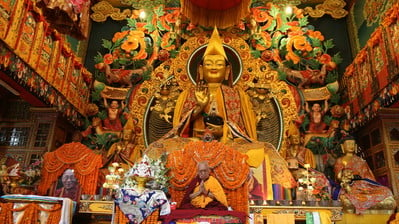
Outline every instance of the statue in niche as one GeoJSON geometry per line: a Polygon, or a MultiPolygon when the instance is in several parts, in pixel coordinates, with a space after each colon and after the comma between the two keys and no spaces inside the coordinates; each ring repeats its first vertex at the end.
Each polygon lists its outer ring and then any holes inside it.
{"type": "Polygon", "coordinates": [[[303,165],[305,164],[309,164],[311,168],[316,168],[316,161],[313,154],[311,150],[303,146],[303,142],[302,137],[297,126],[292,122],[291,122],[288,130],[287,137],[288,141],[287,148],[288,146],[287,153],[287,159],[293,159],[297,160],[299,164],[303,165]]]}
{"type": "Polygon", "coordinates": [[[114,162],[116,162],[124,164],[129,166],[130,167],[133,165],[135,160],[141,157],[141,155],[135,155],[132,161],[131,159],[131,155],[134,151],[135,147],[135,140],[136,134],[133,129],[124,129],[121,134],[121,139],[120,141],[113,144],[112,144],[107,153],[106,157],[106,161],[104,165],[104,167],[106,167],[114,162]]]}

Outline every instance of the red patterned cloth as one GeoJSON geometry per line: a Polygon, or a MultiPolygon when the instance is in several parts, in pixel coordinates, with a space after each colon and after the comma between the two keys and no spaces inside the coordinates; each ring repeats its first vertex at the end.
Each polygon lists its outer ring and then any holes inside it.
{"type": "MultiPolygon", "coordinates": [[[[216,96],[218,104],[219,115],[225,119],[225,123],[228,121],[233,123],[237,125],[242,130],[246,130],[248,129],[244,123],[243,116],[247,115],[243,113],[242,108],[241,100],[246,100],[241,98],[239,92],[234,89],[224,85],[222,85],[220,90],[221,95],[216,96]],[[228,116],[225,118],[224,115],[228,116]]],[[[195,87],[192,87],[188,92],[187,98],[185,100],[183,104],[183,109],[180,117],[186,115],[189,111],[194,109],[197,104],[195,93],[195,87]]],[[[201,127],[199,128],[204,128],[202,117],[196,121],[196,126],[201,127]]],[[[257,136],[249,136],[255,138],[257,136]]]]}

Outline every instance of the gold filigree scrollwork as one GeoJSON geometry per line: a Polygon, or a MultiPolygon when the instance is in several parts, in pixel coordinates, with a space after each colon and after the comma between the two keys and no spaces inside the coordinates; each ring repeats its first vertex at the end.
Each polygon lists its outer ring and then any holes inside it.
{"type": "Polygon", "coordinates": [[[168,80],[166,83],[162,84],[159,90],[155,92],[154,97],[155,101],[155,105],[150,107],[150,110],[156,113],[159,117],[161,119],[165,120],[167,123],[172,124],[172,117],[178,96],[179,96],[180,92],[176,87],[177,87],[177,83],[173,80],[168,80]]]}
{"type": "Polygon", "coordinates": [[[305,13],[314,18],[319,18],[326,14],[330,14],[333,18],[337,19],[345,17],[348,13],[344,8],[346,4],[345,1],[341,0],[327,0],[322,3],[323,4],[316,5],[315,10],[311,7],[305,7],[304,12],[305,10],[305,13]]]}
{"type": "MultiPolygon", "coordinates": [[[[144,82],[135,92],[135,94],[129,105],[131,114],[138,119],[137,127],[143,127],[143,130],[137,134],[140,142],[137,144],[143,147],[147,144],[157,140],[160,136],[149,136],[145,139],[139,137],[143,137],[152,130],[157,130],[153,132],[160,132],[160,130],[171,130],[163,127],[170,124],[163,119],[165,118],[170,119],[166,114],[170,115],[169,106],[162,105],[163,101],[157,101],[161,96],[160,92],[162,85],[167,82],[176,82],[173,86],[174,91],[180,91],[190,86],[195,78],[191,76],[188,65],[197,52],[202,47],[208,42],[208,36],[205,32],[194,37],[188,39],[181,48],[177,57],[158,66],[151,74],[151,79],[144,82]],[[162,118],[155,112],[161,112],[162,118]],[[157,127],[151,127],[153,123],[157,127]]],[[[227,32],[222,32],[223,42],[234,50],[240,59],[241,75],[236,77],[237,81],[233,87],[245,91],[250,90],[255,87],[262,87],[271,88],[267,100],[273,99],[272,107],[261,109],[268,119],[277,116],[272,120],[277,120],[276,124],[279,136],[284,134],[290,121],[297,119],[297,106],[294,98],[294,94],[286,82],[279,80],[277,71],[273,70],[268,63],[260,59],[256,59],[251,56],[248,44],[241,38],[227,32]],[[258,84],[254,85],[254,79],[257,79],[258,84]],[[274,110],[271,114],[269,110],[274,110]]],[[[285,141],[283,141],[277,136],[275,146],[280,145],[281,153],[284,154],[285,148],[285,141]]],[[[263,96],[258,95],[258,98],[264,100],[263,96]]],[[[174,103],[174,100],[168,103],[174,103]]]]}
{"type": "Polygon", "coordinates": [[[127,88],[119,88],[108,86],[107,86],[103,83],[96,80],[94,83],[94,86],[100,85],[104,85],[105,86],[104,88],[101,92],[101,96],[104,98],[110,99],[125,100],[128,94],[129,89],[127,88]]]}
{"type": "MultiPolygon", "coordinates": [[[[163,63],[155,69],[152,73],[151,79],[144,82],[138,87],[130,101],[129,106],[130,114],[137,119],[136,127],[142,127],[140,131],[136,132],[137,138],[137,147],[143,150],[146,145],[144,137],[145,135],[144,131],[147,131],[145,127],[147,125],[145,119],[147,112],[147,108],[152,107],[151,103],[153,102],[152,98],[161,88],[161,86],[167,82],[176,83],[171,77],[174,73],[170,70],[171,68],[171,61],[169,60],[163,63]]],[[[155,115],[151,117],[147,117],[148,120],[155,119],[150,122],[155,126],[154,129],[162,129],[166,131],[170,130],[171,127],[160,127],[160,125],[166,125],[170,123],[165,122],[161,123],[158,118],[160,117],[155,115]]],[[[162,134],[157,135],[159,136],[154,136],[154,140],[160,138],[162,134]]],[[[173,86],[172,92],[176,91],[177,86],[173,86]]],[[[151,138],[149,141],[147,138],[147,142],[151,142],[151,138]]]]}
{"type": "MultiPolygon", "coordinates": [[[[247,72],[243,73],[244,79],[242,79],[236,84],[238,85],[243,84],[240,82],[245,82],[245,86],[247,86],[247,92],[250,97],[253,104],[258,123],[257,124],[258,140],[270,142],[277,147],[278,143],[278,138],[279,128],[282,127],[282,133],[283,137],[288,127],[289,122],[297,119],[297,106],[295,102],[294,95],[288,84],[278,78],[278,72],[270,67],[268,63],[260,59],[252,59],[250,60],[245,60],[243,64],[247,64],[247,72]],[[282,117],[280,118],[276,117],[280,110],[282,117]],[[277,109],[272,101],[272,99],[277,103],[278,107],[277,109]],[[275,128],[274,135],[272,133],[275,128]],[[275,136],[267,136],[271,134],[275,136]]],[[[280,154],[284,156],[286,152],[286,141],[281,141],[280,150],[280,154]]]]}
{"type": "Polygon", "coordinates": [[[248,85],[251,87],[247,90],[247,94],[251,97],[251,101],[256,115],[257,124],[263,119],[270,119],[274,111],[272,109],[270,100],[274,97],[271,88],[270,80],[273,80],[273,73],[270,69],[266,69],[267,71],[256,73],[252,81],[248,85]]]}
{"type": "Polygon", "coordinates": [[[90,16],[91,19],[96,22],[102,22],[106,21],[107,18],[110,17],[114,20],[120,21],[125,19],[131,16],[132,12],[130,9],[125,9],[121,12],[119,8],[114,8],[109,2],[105,1],[101,1],[96,4],[91,8],[93,12],[90,16]]]}

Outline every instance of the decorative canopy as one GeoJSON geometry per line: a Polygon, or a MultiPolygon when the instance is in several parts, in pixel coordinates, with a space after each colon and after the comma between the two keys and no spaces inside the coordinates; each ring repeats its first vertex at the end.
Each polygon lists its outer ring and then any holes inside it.
{"type": "Polygon", "coordinates": [[[181,0],[181,6],[183,14],[189,18],[192,23],[204,26],[216,26],[220,28],[224,28],[238,24],[241,18],[246,17],[249,13],[249,6],[252,0],[181,0]]]}
{"type": "Polygon", "coordinates": [[[77,178],[82,188],[82,193],[94,195],[96,191],[97,183],[99,175],[99,170],[102,165],[102,156],[93,152],[93,151],[86,146],[78,142],[65,144],[53,152],[47,152],[44,157],[42,172],[42,178],[38,188],[38,194],[44,195],[51,186],[63,173],[67,169],[74,169],[76,178],[77,178]]]}

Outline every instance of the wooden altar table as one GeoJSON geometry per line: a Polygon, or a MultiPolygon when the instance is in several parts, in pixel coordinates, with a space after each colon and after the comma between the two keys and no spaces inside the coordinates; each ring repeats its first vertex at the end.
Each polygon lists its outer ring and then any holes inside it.
{"type": "Polygon", "coordinates": [[[250,213],[257,214],[261,214],[265,220],[268,214],[294,214],[295,216],[295,220],[306,220],[306,213],[309,212],[318,212],[322,213],[323,212],[328,214],[332,223],[341,220],[342,220],[343,211],[343,207],[335,207],[331,206],[327,207],[315,206],[283,206],[281,205],[277,206],[273,206],[265,205],[259,206],[253,205],[255,206],[250,206],[250,213]]]}
{"type": "Polygon", "coordinates": [[[84,214],[89,215],[90,219],[90,223],[111,223],[114,215],[115,209],[115,205],[113,200],[111,201],[89,200],[80,200],[79,207],[79,214],[84,214]]]}

